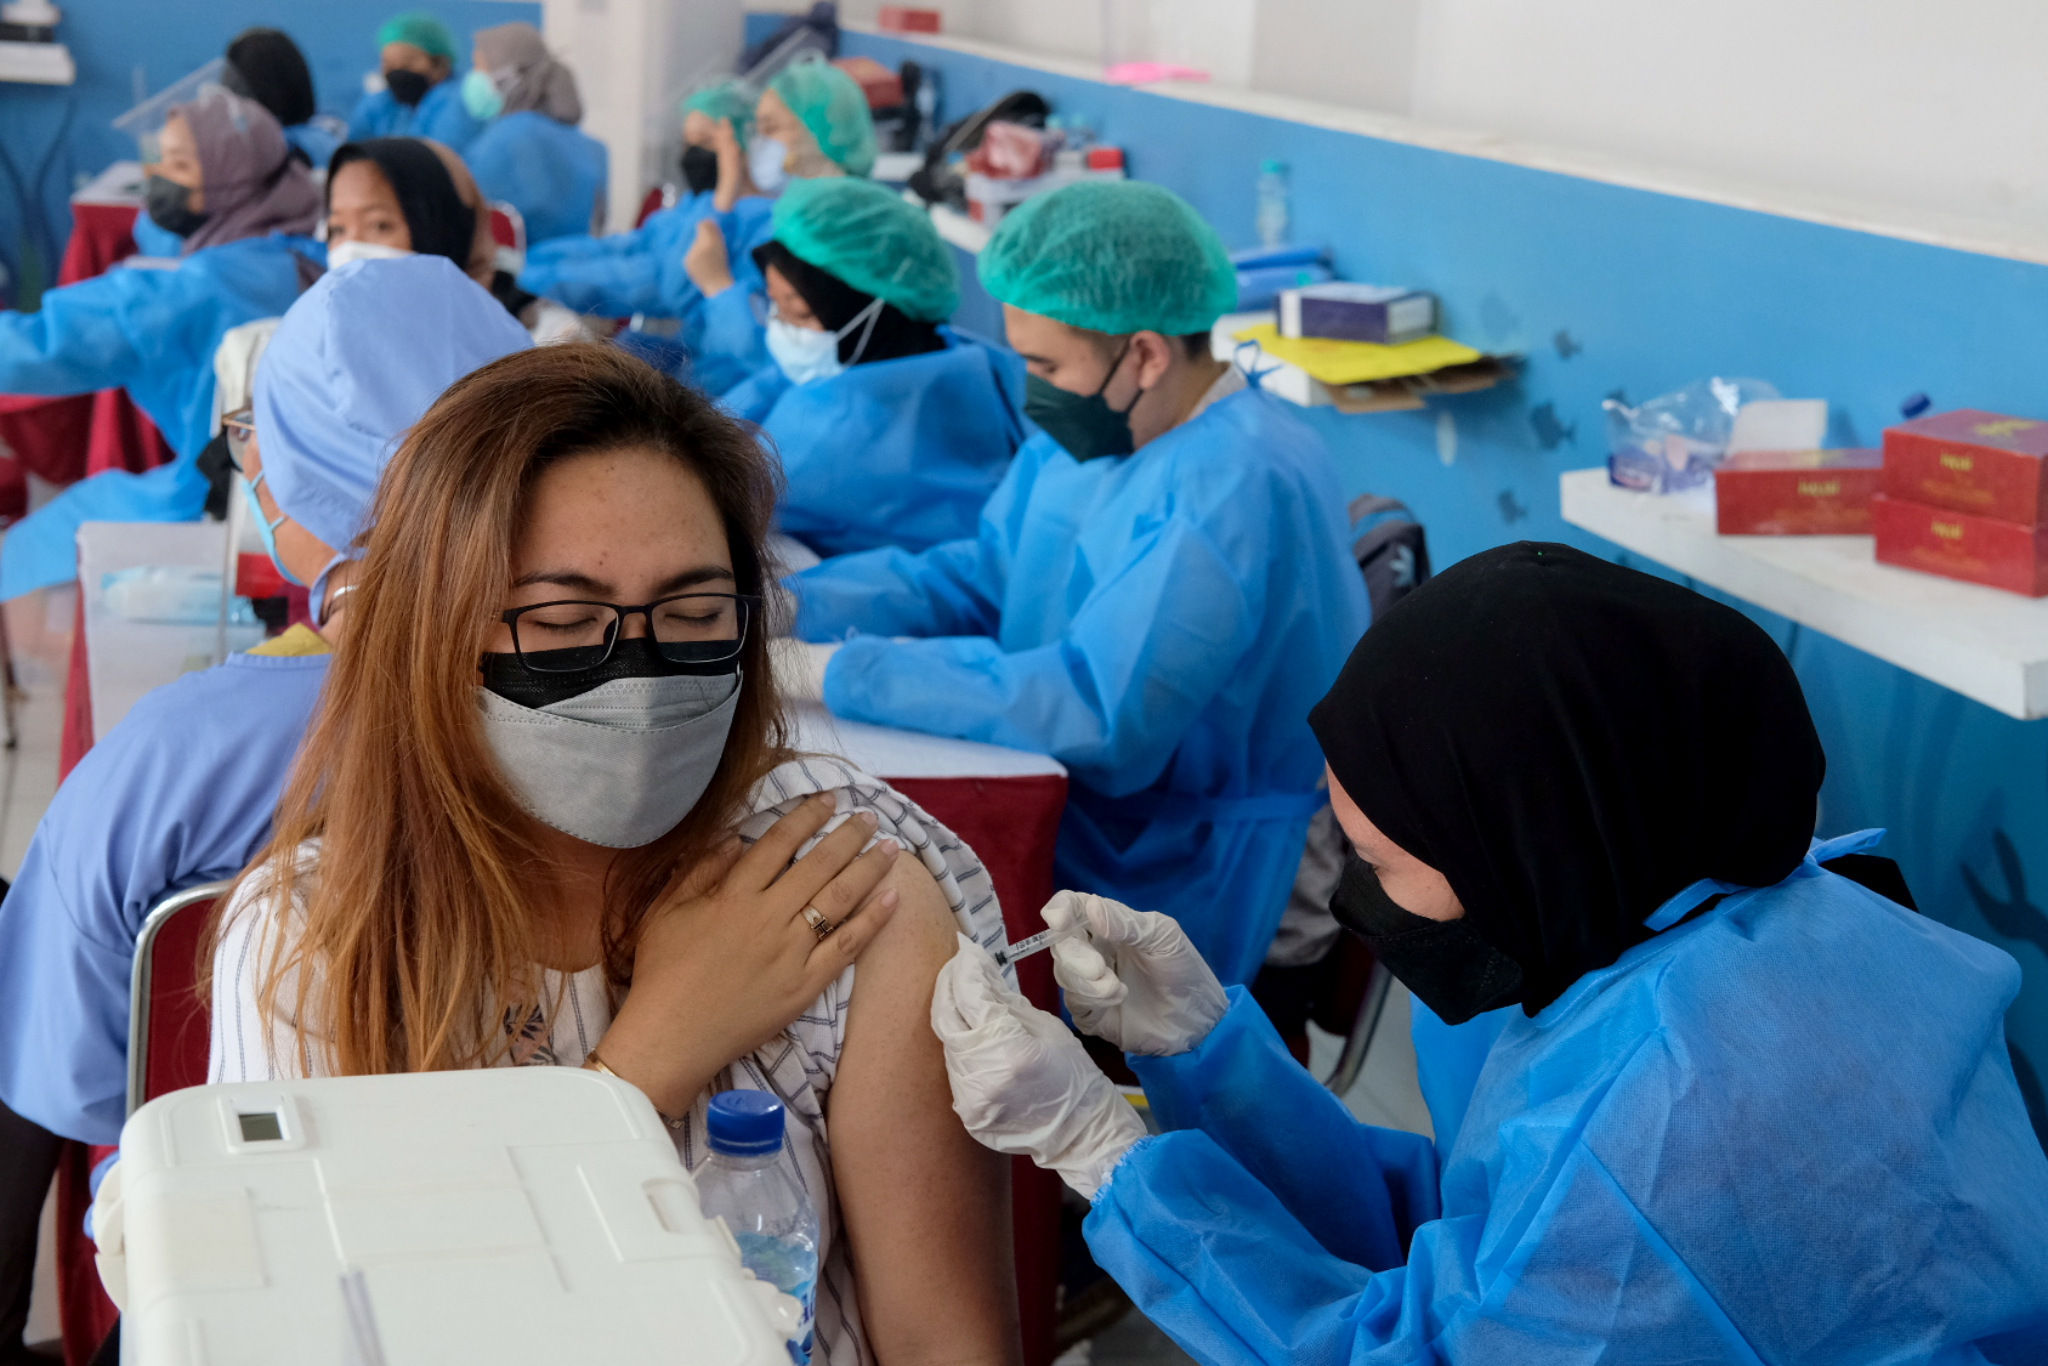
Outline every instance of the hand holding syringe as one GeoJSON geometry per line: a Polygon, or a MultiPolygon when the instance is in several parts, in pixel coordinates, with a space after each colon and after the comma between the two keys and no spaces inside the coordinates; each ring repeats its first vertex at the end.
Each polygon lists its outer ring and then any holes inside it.
{"type": "Polygon", "coordinates": [[[1076,931],[1072,929],[1060,930],[1049,928],[1012,943],[996,951],[993,956],[1000,966],[1011,966],[1024,959],[1050,948],[1061,939],[1073,937],[1076,931]]]}

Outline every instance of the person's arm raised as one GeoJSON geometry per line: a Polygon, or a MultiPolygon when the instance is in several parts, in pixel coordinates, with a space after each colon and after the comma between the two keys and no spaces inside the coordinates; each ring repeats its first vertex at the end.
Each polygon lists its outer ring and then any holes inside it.
{"type": "Polygon", "coordinates": [[[956,951],[956,927],[935,881],[914,859],[898,860],[883,885],[899,894],[899,912],[877,937],[856,971],[843,1051],[828,1104],[833,1166],[868,1337],[884,1366],[1012,1366],[1021,1360],[1010,1221],[1009,1159],[984,1147],[970,1136],[954,1113],[942,1048],[928,1021],[933,988],[939,969],[956,951]]]}

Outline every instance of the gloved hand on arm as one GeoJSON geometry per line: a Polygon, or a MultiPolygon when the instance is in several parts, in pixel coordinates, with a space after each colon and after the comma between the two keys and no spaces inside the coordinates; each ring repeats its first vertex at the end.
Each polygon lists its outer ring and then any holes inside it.
{"type": "Polygon", "coordinates": [[[938,974],[931,1011],[932,1026],[942,1043],[956,1112],[975,1139],[995,1151],[1029,1157],[1040,1167],[1054,1171],[1078,1193],[1092,1200],[1118,1162],[1147,1132],[1137,1113],[1087,1056],[1079,1040],[1058,1018],[1037,1009],[1007,984],[993,957],[962,935],[957,952],[938,974]]]}
{"type": "Polygon", "coordinates": [[[1158,912],[1140,912],[1101,896],[1063,890],[1049,902],[1042,915],[1048,927],[1063,935],[1053,946],[1055,978],[1064,991],[1067,1008],[1079,1028],[1131,1054],[1172,1057],[1198,1046],[1223,1016],[1229,1004],[1221,983],[1174,919],[1158,912]]]}

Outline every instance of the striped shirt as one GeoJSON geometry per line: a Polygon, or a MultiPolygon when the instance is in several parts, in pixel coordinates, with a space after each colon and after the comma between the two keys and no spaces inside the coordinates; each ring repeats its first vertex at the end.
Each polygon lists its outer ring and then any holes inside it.
{"type": "MultiPolygon", "coordinates": [[[[711,1095],[729,1089],[757,1089],[777,1095],[789,1118],[784,1156],[819,1214],[822,1238],[813,1360],[827,1366],[867,1366],[874,1358],[864,1335],[832,1177],[825,1111],[844,1039],[855,968],[850,965],[805,1012],[765,1046],[732,1062],[693,1103],[682,1127],[672,1131],[683,1163],[694,1169],[706,1152],[705,1120],[711,1095]]],[[[836,757],[806,756],[781,765],[764,778],[737,833],[750,844],[812,794],[841,793],[843,809],[818,838],[858,811],[873,812],[880,822],[877,837],[894,838],[932,874],[963,932],[991,951],[1007,940],[990,875],[970,848],[907,798],[836,757]]],[[[281,910],[256,879],[248,879],[231,904],[216,953],[209,1082],[233,1082],[322,1075],[320,1054],[291,1022],[280,1017],[266,1033],[257,1011],[260,966],[270,959],[269,936],[281,910]]],[[[513,1011],[502,1021],[511,1043],[498,1064],[581,1066],[612,1020],[613,1005],[602,964],[576,973],[540,972],[544,1004],[513,1011]]],[[[299,850],[301,869],[317,869],[318,842],[299,850]]],[[[296,988],[289,981],[280,988],[279,1001],[293,1000],[296,988]]]]}

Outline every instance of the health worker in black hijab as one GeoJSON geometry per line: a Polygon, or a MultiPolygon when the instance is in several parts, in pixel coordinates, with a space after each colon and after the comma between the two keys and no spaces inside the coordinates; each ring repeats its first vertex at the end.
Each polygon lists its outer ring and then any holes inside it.
{"type": "Polygon", "coordinates": [[[2048,1362],[2048,1159],[2031,1129],[2002,1031],[2020,976],[2009,956],[1840,874],[1881,832],[1811,842],[1824,757],[1791,667],[1765,632],[1728,606],[1562,546],[1527,543],[1478,554],[1416,590],[1370,629],[1310,721],[1328,758],[1332,806],[1358,856],[1332,907],[1424,1004],[1458,1025],[1480,1054],[1448,1123],[1419,1052],[1436,1139],[1364,1125],[1297,1063],[1242,987],[1224,993],[1171,918],[1068,892],[1044,910],[1073,1022],[1125,1050],[1163,1134],[1150,1135],[1068,1030],[1018,996],[987,953],[966,941],[938,976],[932,1012],[962,1120],[982,1142],[1054,1169],[1092,1203],[1084,1228],[1092,1257],[1187,1351],[1202,1362],[1580,1365],[1591,1362],[2048,1362]]]}

